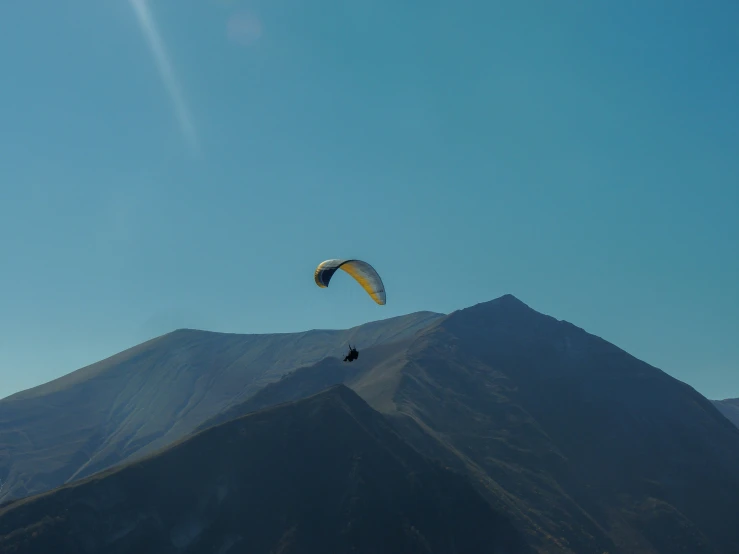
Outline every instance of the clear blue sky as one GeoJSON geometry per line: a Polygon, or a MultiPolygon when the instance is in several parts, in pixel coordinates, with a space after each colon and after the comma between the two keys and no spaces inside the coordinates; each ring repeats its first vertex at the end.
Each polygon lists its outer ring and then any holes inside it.
{"type": "Polygon", "coordinates": [[[43,382],[177,327],[251,333],[344,327],[417,310],[452,311],[511,292],[536,309],[582,326],[715,398],[739,397],[739,5],[735,0],[582,2],[303,1],[299,0],[149,2],[79,0],[72,2],[2,2],[0,44],[0,397],[43,382]],[[385,279],[389,304],[377,307],[349,278],[337,279],[331,289],[318,289],[311,278],[316,263],[331,257],[359,257],[373,263],[385,279]]]}

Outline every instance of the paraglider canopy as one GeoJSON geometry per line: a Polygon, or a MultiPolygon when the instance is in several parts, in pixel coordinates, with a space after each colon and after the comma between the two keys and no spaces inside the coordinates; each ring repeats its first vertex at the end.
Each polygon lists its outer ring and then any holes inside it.
{"type": "Polygon", "coordinates": [[[327,288],[335,272],[340,269],[352,276],[362,287],[377,304],[382,305],[386,304],[386,295],[383,283],[379,275],[371,265],[364,261],[353,259],[330,259],[319,264],[314,273],[314,278],[317,285],[322,288],[327,288]]]}

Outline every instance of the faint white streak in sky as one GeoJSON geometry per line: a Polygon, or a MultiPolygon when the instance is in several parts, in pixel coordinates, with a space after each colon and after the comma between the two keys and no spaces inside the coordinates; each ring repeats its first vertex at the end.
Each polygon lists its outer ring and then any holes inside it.
{"type": "Polygon", "coordinates": [[[163,81],[173,102],[178,120],[186,140],[194,150],[198,151],[198,145],[197,134],[190,113],[183,96],[181,88],[173,69],[153,18],[145,0],[129,0],[135,12],[143,33],[150,46],[163,81]]]}

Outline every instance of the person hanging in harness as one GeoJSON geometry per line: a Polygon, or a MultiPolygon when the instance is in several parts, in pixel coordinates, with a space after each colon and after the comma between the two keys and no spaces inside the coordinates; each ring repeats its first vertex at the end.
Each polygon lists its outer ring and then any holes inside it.
{"type": "Polygon", "coordinates": [[[359,355],[358,352],[355,347],[351,347],[351,345],[349,345],[350,350],[346,357],[345,357],[343,361],[346,362],[351,362],[357,359],[359,355]]]}

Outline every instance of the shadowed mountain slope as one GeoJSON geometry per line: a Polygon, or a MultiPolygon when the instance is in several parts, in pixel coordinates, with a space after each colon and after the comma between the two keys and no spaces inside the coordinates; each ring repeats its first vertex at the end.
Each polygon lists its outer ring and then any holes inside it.
{"type": "MultiPolygon", "coordinates": [[[[739,552],[739,532],[735,516],[739,511],[739,431],[706,399],[689,386],[578,327],[536,312],[509,295],[453,313],[433,323],[386,358],[345,370],[343,381],[374,407],[389,415],[396,426],[421,452],[463,466],[494,507],[512,514],[541,552],[598,553],[666,553],[679,552],[729,554],[739,552]]],[[[326,360],[315,366],[302,368],[261,390],[232,414],[300,396],[343,376],[337,362],[326,360]]]]}
{"type": "Polygon", "coordinates": [[[739,399],[724,399],[726,400],[714,401],[712,402],[720,412],[728,419],[738,427],[739,427],[739,399]]]}
{"type": "Polygon", "coordinates": [[[380,368],[391,367],[391,373],[395,375],[394,365],[403,359],[411,339],[405,339],[393,343],[378,345],[362,350],[358,359],[349,363],[334,357],[327,357],[313,365],[303,367],[285,374],[277,381],[268,384],[246,400],[236,404],[204,422],[198,429],[204,429],[260,409],[300,399],[320,392],[331,386],[342,383],[352,385],[365,378],[371,372],[376,373],[380,368]]]}
{"type": "Polygon", "coordinates": [[[248,397],[289,370],[344,352],[348,341],[363,347],[404,339],[441,316],[427,311],[370,323],[344,331],[317,330],[300,333],[261,335],[244,335],[182,330],[157,338],[38,387],[14,395],[0,401],[0,480],[4,481],[0,500],[36,493],[150,452],[185,436],[207,419],[248,397]]]}
{"type": "Polygon", "coordinates": [[[497,515],[465,479],[419,455],[387,424],[386,420],[346,387],[340,385],[304,400],[263,411],[208,429],[144,459],[34,497],[18,500],[0,510],[0,551],[10,554],[71,553],[118,553],[323,554],[327,552],[369,554],[513,554],[526,552],[520,537],[503,516],[497,515]]]}

